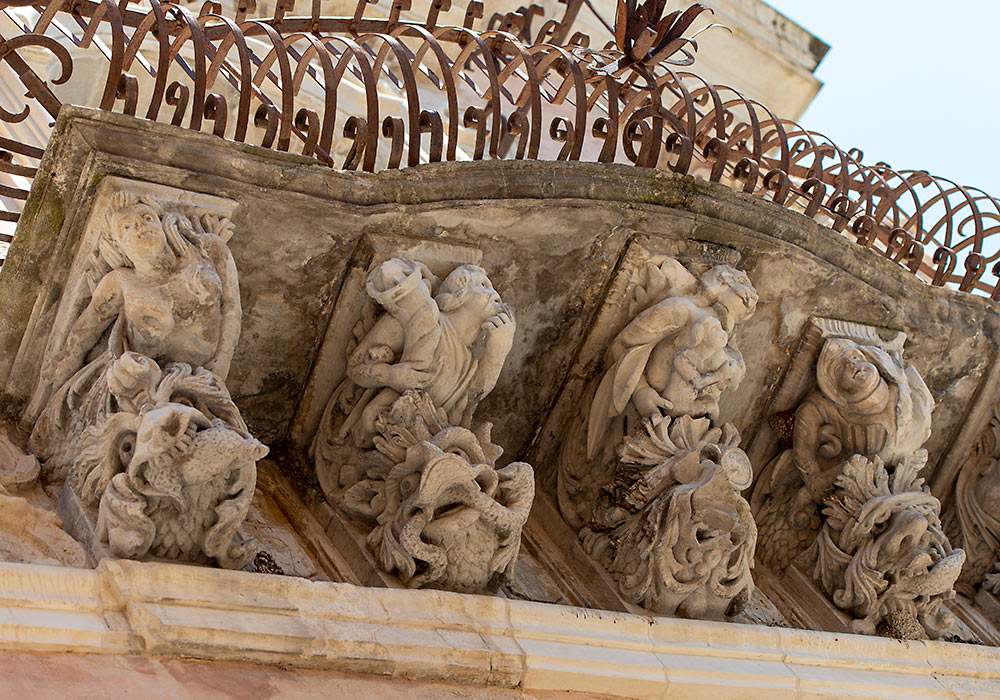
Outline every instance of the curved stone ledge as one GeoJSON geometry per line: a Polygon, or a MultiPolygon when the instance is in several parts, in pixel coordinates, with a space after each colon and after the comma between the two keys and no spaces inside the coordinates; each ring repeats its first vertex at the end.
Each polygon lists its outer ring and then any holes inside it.
{"type": "Polygon", "coordinates": [[[0,648],[7,652],[74,652],[118,655],[141,654],[369,674],[397,679],[456,682],[541,692],[553,690],[644,698],[764,697],[773,698],[838,697],[919,698],[1000,697],[1000,649],[936,642],[917,642],[776,628],[648,617],[446,592],[381,589],[166,564],[106,560],[94,571],[0,563],[0,648]]]}

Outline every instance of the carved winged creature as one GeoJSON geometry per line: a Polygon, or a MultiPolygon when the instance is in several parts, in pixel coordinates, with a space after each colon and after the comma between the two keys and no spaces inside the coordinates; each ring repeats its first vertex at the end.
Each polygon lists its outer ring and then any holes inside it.
{"type": "Polygon", "coordinates": [[[612,420],[623,415],[630,403],[642,418],[657,422],[665,416],[718,417],[720,395],[727,388],[738,384],[746,372],[742,357],[729,344],[729,337],[735,326],[752,315],[756,307],[757,295],[745,274],[726,265],[716,266],[703,275],[700,281],[672,258],[658,267],[650,264],[647,274],[650,288],[666,289],[661,297],[638,313],[616,337],[608,353],[610,363],[596,391],[590,410],[587,435],[587,459],[594,459],[612,420]]]}

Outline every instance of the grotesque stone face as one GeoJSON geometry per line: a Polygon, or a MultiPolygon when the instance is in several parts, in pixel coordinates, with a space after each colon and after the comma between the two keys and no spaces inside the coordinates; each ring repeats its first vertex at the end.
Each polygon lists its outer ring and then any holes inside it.
{"type": "Polygon", "coordinates": [[[249,507],[255,481],[255,463],[267,454],[267,448],[248,434],[223,385],[211,373],[176,362],[162,369],[146,357],[129,352],[109,369],[109,384],[121,393],[115,395],[124,409],[108,417],[99,432],[92,431],[83,457],[71,479],[86,501],[99,502],[98,532],[116,556],[137,559],[150,555],[177,560],[199,562],[213,560],[227,567],[241,568],[254,553],[249,543],[245,543],[235,534],[249,507]]]}
{"type": "Polygon", "coordinates": [[[939,636],[951,627],[954,618],[942,605],[955,595],[953,588],[965,560],[964,550],[952,548],[941,529],[939,501],[927,491],[917,473],[926,461],[926,452],[922,450],[896,466],[891,478],[881,458],[867,459],[857,454],[845,464],[834,491],[825,501],[824,526],[815,544],[815,578],[838,606],[855,616],[854,630],[871,635],[880,626],[896,627],[887,631],[898,636],[906,636],[921,628],[930,636],[939,636]]]}

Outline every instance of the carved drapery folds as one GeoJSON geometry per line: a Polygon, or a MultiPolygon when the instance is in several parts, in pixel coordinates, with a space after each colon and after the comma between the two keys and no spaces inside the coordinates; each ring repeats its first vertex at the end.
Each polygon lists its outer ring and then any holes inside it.
{"type": "Polygon", "coordinates": [[[732,424],[717,425],[720,397],[725,390],[737,386],[746,371],[742,356],[729,342],[734,328],[753,314],[758,296],[746,275],[728,265],[716,265],[698,277],[672,257],[645,264],[631,290],[627,324],[613,339],[603,373],[588,391],[589,403],[564,441],[559,460],[558,483],[559,506],[568,523],[578,528],[585,550],[615,577],[625,598],[659,613],[712,618],[738,613],[754,591],[751,574],[757,530],[747,503],[739,493],[750,485],[752,474],[749,459],[739,447],[739,435],[732,424]]]}
{"type": "Polygon", "coordinates": [[[754,497],[754,509],[761,534],[760,560],[776,572],[794,564],[807,571],[838,607],[854,617],[854,630],[873,634],[877,628],[900,637],[938,636],[949,628],[953,619],[941,606],[954,595],[953,586],[966,556],[962,550],[952,548],[940,525],[940,504],[917,475],[928,457],[921,446],[929,436],[933,398],[916,370],[902,362],[903,333],[896,333],[887,341],[874,328],[843,322],[827,322],[814,368],[814,384],[795,408],[790,432],[783,437],[791,446],[772,460],[761,474],[754,497]]]}
{"type": "Polygon", "coordinates": [[[367,541],[383,571],[397,575],[410,587],[434,587],[470,593],[498,587],[509,578],[519,549],[521,532],[534,498],[534,476],[530,465],[517,462],[499,469],[494,465],[503,450],[490,441],[491,423],[472,421],[477,407],[495,385],[514,338],[515,322],[511,307],[502,301],[482,268],[469,264],[458,266],[441,281],[423,264],[406,258],[393,258],[374,267],[365,286],[370,299],[347,350],[347,376],[333,392],[312,445],[312,453],[323,489],[350,517],[371,527],[367,541]]]}
{"type": "Polygon", "coordinates": [[[250,506],[256,478],[256,463],[268,450],[250,435],[224,384],[240,330],[241,314],[236,268],[226,242],[233,232],[229,219],[188,206],[176,205],[120,184],[107,201],[97,244],[86,273],[90,291],[58,351],[46,357],[35,401],[45,402],[31,435],[30,447],[43,462],[43,473],[49,481],[66,479],[68,487],[86,506],[97,506],[97,534],[115,556],[138,559],[150,556],[194,562],[213,561],[230,569],[244,566],[255,550],[236,533],[250,506]]]}

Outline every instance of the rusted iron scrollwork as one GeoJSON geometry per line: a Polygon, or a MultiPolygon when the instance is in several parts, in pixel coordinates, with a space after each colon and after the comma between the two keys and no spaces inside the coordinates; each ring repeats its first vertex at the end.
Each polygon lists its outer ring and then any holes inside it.
{"type": "MultiPolygon", "coordinates": [[[[0,121],[23,122],[35,106],[43,110],[46,123],[60,111],[59,86],[71,78],[74,55],[100,55],[106,68],[95,106],[279,150],[309,154],[333,168],[370,171],[442,161],[508,158],[628,163],[702,177],[803,213],[870,248],[927,282],[1000,298],[1000,252],[985,240],[1000,231],[1000,202],[984,192],[915,170],[897,170],[884,163],[867,165],[858,149],[845,150],[729,87],[713,85],[687,70],[698,44],[687,33],[707,8],[697,3],[682,11],[665,13],[663,0],[620,0],[612,40],[600,48],[572,27],[583,0],[568,0],[562,18],[546,18],[538,5],[485,19],[481,0],[452,8],[452,0],[433,0],[423,17],[409,12],[410,0],[359,0],[352,17],[324,17],[316,0],[307,15],[291,16],[294,2],[279,0],[271,17],[252,17],[256,3],[241,0],[230,17],[217,2],[205,2],[199,11],[159,0],[38,0],[0,1],[0,9],[21,33],[0,39],[3,79],[20,81],[27,90],[24,105],[0,105],[0,121]],[[52,86],[39,77],[38,48],[54,56],[52,86]],[[19,52],[30,45],[33,64],[19,52]]],[[[15,221],[45,143],[0,142],[2,221],[15,221]]]]}

